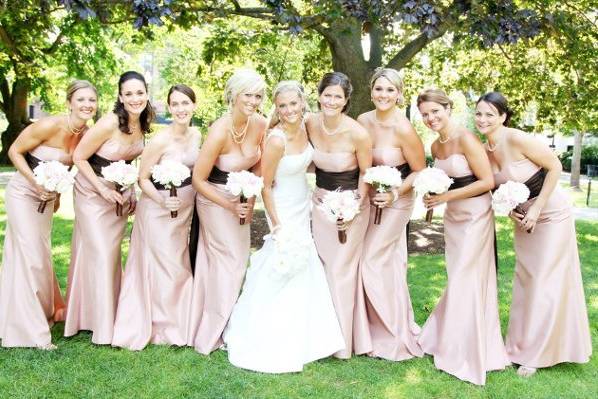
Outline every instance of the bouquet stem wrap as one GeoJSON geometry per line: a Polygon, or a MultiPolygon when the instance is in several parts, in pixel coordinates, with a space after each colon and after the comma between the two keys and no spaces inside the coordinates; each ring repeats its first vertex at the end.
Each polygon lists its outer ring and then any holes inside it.
{"type": "Polygon", "coordinates": [[[40,213],[44,213],[47,203],[47,201],[41,201],[38,206],[37,211],[40,213]]]}
{"type": "MultiPolygon", "coordinates": [[[[121,216],[123,216],[123,204],[122,204],[118,202],[116,204],[116,215],[120,217],[121,216]]],[[[116,191],[121,192],[123,188],[121,185],[115,183],[115,187],[116,191]]]]}
{"type": "Polygon", "coordinates": [[[433,214],[433,209],[428,209],[426,213],[425,219],[427,223],[431,223],[432,222],[433,214]]]}
{"type": "MultiPolygon", "coordinates": [[[[170,197],[177,197],[177,190],[175,186],[171,185],[170,190],[170,197]]],[[[178,215],[178,211],[171,211],[171,218],[176,218],[178,215]]]]}
{"type": "MultiPolygon", "coordinates": [[[[241,193],[240,198],[240,203],[247,203],[247,198],[243,195],[241,193]]],[[[246,220],[245,218],[240,218],[240,225],[244,225],[246,220]]]]}
{"type": "MultiPolygon", "coordinates": [[[[346,230],[338,230],[338,239],[341,244],[345,244],[347,239],[346,230]]],[[[343,221],[343,219],[339,218],[338,220],[339,222],[343,221]]]]}
{"type": "Polygon", "coordinates": [[[375,225],[379,225],[381,223],[381,219],[383,208],[381,207],[376,207],[375,215],[374,219],[374,223],[375,225]]]}

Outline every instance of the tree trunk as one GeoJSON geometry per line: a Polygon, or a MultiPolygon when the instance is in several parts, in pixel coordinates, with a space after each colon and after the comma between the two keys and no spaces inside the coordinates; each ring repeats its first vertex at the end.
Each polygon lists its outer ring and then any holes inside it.
{"type": "Polygon", "coordinates": [[[572,158],[571,163],[571,168],[570,187],[580,191],[580,175],[581,157],[581,153],[583,136],[583,132],[576,130],[574,132],[574,145],[572,158]]]}
{"type": "Polygon", "coordinates": [[[343,72],[350,78],[353,88],[350,107],[348,111],[349,115],[355,118],[360,114],[374,108],[370,100],[369,80],[375,69],[378,65],[372,65],[364,59],[361,43],[361,23],[353,18],[346,18],[334,22],[330,29],[330,34],[325,36],[329,45],[332,57],[333,67],[335,71],[343,72]]]}
{"type": "Polygon", "coordinates": [[[9,164],[11,163],[8,157],[8,152],[9,148],[19,134],[30,122],[27,112],[27,100],[30,88],[30,80],[17,78],[13,84],[11,92],[7,98],[3,98],[5,115],[8,122],[8,128],[2,133],[1,138],[2,149],[0,153],[0,164],[9,164]]]}

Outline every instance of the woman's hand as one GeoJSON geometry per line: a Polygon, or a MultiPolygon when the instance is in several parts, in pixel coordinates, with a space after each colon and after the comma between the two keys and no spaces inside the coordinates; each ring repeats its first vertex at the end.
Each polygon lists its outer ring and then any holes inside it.
{"type": "Polygon", "coordinates": [[[117,191],[113,189],[110,189],[106,187],[104,187],[98,191],[102,198],[109,202],[114,204],[118,203],[122,205],[124,203],[124,199],[122,195],[117,191]]]}
{"type": "Polygon", "coordinates": [[[423,196],[423,201],[426,208],[427,209],[431,209],[443,204],[449,201],[450,199],[449,192],[445,192],[447,193],[439,194],[432,194],[428,193],[423,196]]]}
{"type": "Polygon", "coordinates": [[[236,215],[240,218],[245,218],[246,222],[250,222],[253,214],[253,204],[248,202],[244,203],[241,203],[239,197],[230,200],[231,203],[229,209],[232,213],[236,215]]]}
{"type": "Polygon", "coordinates": [[[57,195],[55,192],[51,192],[46,190],[40,185],[36,185],[36,189],[38,196],[41,201],[50,201],[55,199],[57,195]]]}
{"type": "Polygon", "coordinates": [[[530,206],[526,213],[521,220],[519,224],[520,228],[527,231],[531,234],[534,230],[540,213],[539,207],[535,205],[530,206]]]}
{"type": "Polygon", "coordinates": [[[390,191],[389,192],[377,193],[375,195],[371,200],[372,204],[380,208],[389,207],[394,203],[396,197],[394,192],[390,191]]]}
{"type": "Polygon", "coordinates": [[[136,209],[137,199],[135,190],[134,186],[129,189],[129,197],[128,202],[129,204],[128,209],[128,213],[129,215],[133,215],[136,209]]]}
{"type": "Polygon", "coordinates": [[[163,201],[161,206],[172,212],[174,211],[178,211],[180,209],[182,202],[179,197],[166,197],[163,201]]]}
{"type": "Polygon", "coordinates": [[[351,223],[351,221],[339,220],[338,219],[336,223],[337,227],[337,230],[340,231],[344,231],[348,229],[351,223]]]}

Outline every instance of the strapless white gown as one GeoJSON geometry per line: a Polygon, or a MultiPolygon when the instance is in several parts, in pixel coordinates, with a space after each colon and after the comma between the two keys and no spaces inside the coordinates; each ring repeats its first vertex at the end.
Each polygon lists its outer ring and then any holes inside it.
{"type": "MultiPolygon", "coordinates": [[[[310,192],[306,179],[305,172],[312,159],[313,149],[309,143],[303,153],[283,156],[277,168],[273,189],[273,196],[281,227],[276,236],[266,235],[263,247],[252,255],[241,295],[236,304],[224,333],[224,338],[230,362],[235,366],[256,371],[272,373],[299,372],[306,363],[329,356],[345,347],[344,341],[334,308],[322,263],[317,254],[310,227],[310,192]]],[[[271,134],[285,138],[284,133],[275,130],[271,134]]]]}

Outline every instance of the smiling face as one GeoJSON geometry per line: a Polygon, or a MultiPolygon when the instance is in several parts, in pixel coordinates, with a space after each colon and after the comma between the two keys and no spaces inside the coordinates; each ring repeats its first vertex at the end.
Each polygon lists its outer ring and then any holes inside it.
{"type": "Polygon", "coordinates": [[[507,113],[500,115],[497,109],[493,105],[489,103],[484,101],[479,101],[476,107],[475,118],[475,123],[476,127],[481,133],[486,135],[494,132],[502,126],[507,118],[507,113]]]}
{"type": "Polygon", "coordinates": [[[137,79],[130,79],[122,83],[119,99],[123,104],[125,109],[129,114],[136,115],[140,115],[146,107],[148,102],[148,94],[144,82],[137,79]]]}
{"type": "Polygon", "coordinates": [[[386,111],[390,109],[395,107],[399,100],[401,94],[395,85],[391,83],[388,79],[384,77],[379,77],[374,83],[371,92],[372,101],[375,106],[377,110],[386,111]]]}
{"type": "Polygon", "coordinates": [[[235,100],[233,104],[233,110],[237,110],[242,114],[248,117],[255,113],[261,104],[263,100],[263,91],[261,90],[259,91],[244,91],[237,95],[235,100]]]}
{"type": "Polygon", "coordinates": [[[418,108],[422,117],[422,119],[425,125],[432,130],[438,132],[442,130],[448,126],[450,121],[450,108],[446,107],[441,104],[431,101],[426,101],[419,104],[418,108]]]}
{"type": "Polygon", "coordinates": [[[318,99],[322,113],[327,116],[335,116],[342,113],[343,109],[347,103],[348,99],[346,98],[343,90],[340,85],[332,85],[325,88],[320,95],[318,99]]]}
{"type": "Polygon", "coordinates": [[[77,90],[73,93],[68,105],[71,112],[71,115],[85,121],[92,119],[96,113],[97,109],[97,96],[95,91],[90,88],[82,88],[77,90]]]}
{"type": "Polygon", "coordinates": [[[168,107],[169,111],[173,117],[174,122],[180,124],[189,125],[193,115],[196,106],[190,98],[186,95],[179,91],[174,90],[170,95],[168,99],[168,107]]]}
{"type": "Polygon", "coordinates": [[[299,122],[303,118],[304,105],[302,100],[298,93],[294,91],[286,91],[277,95],[275,100],[276,112],[277,112],[281,122],[288,124],[294,124],[299,122]]]}

